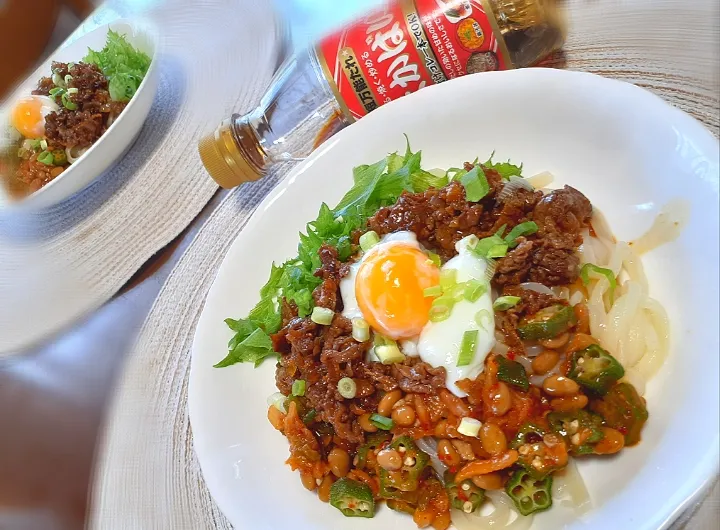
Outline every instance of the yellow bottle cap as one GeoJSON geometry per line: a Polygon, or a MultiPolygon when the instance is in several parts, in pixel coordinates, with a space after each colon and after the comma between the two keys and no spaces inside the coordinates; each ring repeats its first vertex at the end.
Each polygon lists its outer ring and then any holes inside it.
{"type": "Polygon", "coordinates": [[[231,120],[225,120],[213,133],[205,136],[200,141],[198,147],[201,159],[210,176],[222,187],[228,189],[233,188],[247,182],[258,180],[264,175],[264,171],[252,158],[253,153],[257,159],[261,148],[257,144],[248,154],[244,144],[251,138],[240,139],[241,144],[235,139],[232,129],[231,120]]]}

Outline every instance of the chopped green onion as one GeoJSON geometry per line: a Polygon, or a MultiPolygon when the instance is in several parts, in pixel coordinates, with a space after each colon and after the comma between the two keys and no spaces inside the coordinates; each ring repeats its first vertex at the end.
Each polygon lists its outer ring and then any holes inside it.
{"type": "Polygon", "coordinates": [[[63,88],[59,87],[55,87],[49,90],[49,95],[54,97],[60,94],[64,93],[65,90],[63,88]]]}
{"type": "Polygon", "coordinates": [[[386,417],[376,413],[375,413],[370,416],[369,421],[375,426],[379,429],[388,431],[392,429],[394,424],[392,419],[386,417]]]}
{"type": "Polygon", "coordinates": [[[284,404],[287,397],[280,392],[276,392],[268,397],[267,402],[268,406],[273,406],[285,415],[287,412],[284,404]]]}
{"type": "Polygon", "coordinates": [[[375,351],[376,356],[380,359],[381,363],[387,365],[399,362],[403,362],[405,359],[405,355],[400,350],[396,343],[387,344],[376,346],[375,351]]]}
{"type": "Polygon", "coordinates": [[[463,417],[457,429],[459,433],[465,436],[473,437],[477,437],[482,424],[479,420],[469,417],[463,417]]]}
{"type": "Polygon", "coordinates": [[[380,239],[378,235],[375,231],[368,231],[359,238],[359,243],[362,250],[366,252],[378,243],[379,243],[380,239]]]}
{"type": "Polygon", "coordinates": [[[313,308],[311,316],[311,320],[316,323],[322,325],[329,325],[331,324],[335,314],[331,309],[330,309],[317,306],[313,308]]]}
{"type": "Polygon", "coordinates": [[[359,342],[363,342],[368,341],[370,337],[369,326],[367,322],[362,318],[354,318],[352,321],[353,330],[352,328],[352,336],[355,340],[359,342]]]}
{"type": "Polygon", "coordinates": [[[429,311],[429,320],[432,322],[440,322],[448,319],[454,305],[453,299],[446,296],[442,296],[434,300],[429,311]]]}
{"type": "Polygon", "coordinates": [[[66,88],[66,84],[65,84],[64,80],[58,72],[54,72],[52,76],[52,80],[54,84],[58,87],[62,88],[66,88]]]}
{"type": "Polygon", "coordinates": [[[53,165],[54,162],[54,158],[52,154],[48,151],[44,151],[38,155],[37,160],[42,163],[46,165],[53,165]]]}
{"type": "Polygon", "coordinates": [[[338,381],[337,386],[338,392],[346,399],[351,399],[356,396],[357,388],[356,384],[352,378],[347,377],[343,377],[338,381]]]}
{"type": "Polygon", "coordinates": [[[476,313],[475,318],[475,322],[482,328],[487,331],[489,326],[492,322],[492,314],[487,309],[482,309],[476,313]]]}
{"type": "Polygon", "coordinates": [[[22,159],[29,158],[30,154],[29,150],[23,147],[19,147],[17,152],[17,156],[22,159]]]}
{"type": "Polygon", "coordinates": [[[68,64],[68,70],[70,70],[74,67],[76,63],[72,62],[71,62],[69,63],[68,64]]]}
{"type": "Polygon", "coordinates": [[[476,302],[481,296],[487,292],[487,285],[475,279],[471,279],[465,283],[464,292],[463,294],[465,299],[470,302],[476,302]]]}
{"type": "Polygon", "coordinates": [[[473,250],[478,255],[487,259],[506,256],[508,244],[503,238],[496,234],[495,235],[481,239],[473,250]]]}
{"type": "Polygon", "coordinates": [[[473,169],[459,177],[459,180],[464,187],[465,188],[466,200],[470,202],[478,202],[489,193],[490,187],[483,170],[478,164],[473,169]]]}
{"type": "Polygon", "coordinates": [[[457,270],[455,269],[445,269],[440,272],[440,284],[444,292],[445,291],[449,290],[452,286],[456,284],[457,270]]]}
{"type": "Polygon", "coordinates": [[[301,379],[293,381],[291,389],[292,395],[297,397],[301,397],[305,395],[306,387],[306,381],[301,379]]]}
{"type": "Polygon", "coordinates": [[[505,311],[513,307],[518,304],[521,300],[521,298],[517,296],[501,296],[496,299],[493,304],[493,309],[497,311],[505,311]]]}
{"type": "Polygon", "coordinates": [[[442,295],[443,293],[442,287],[440,285],[436,285],[436,286],[429,287],[423,290],[423,293],[424,297],[437,297],[442,295]]]}
{"type": "Polygon", "coordinates": [[[465,289],[466,285],[463,281],[463,283],[459,283],[454,285],[450,288],[446,294],[448,296],[455,302],[459,302],[465,298],[465,289]]]}
{"type": "Polygon", "coordinates": [[[311,423],[315,418],[317,415],[317,411],[314,409],[309,410],[302,419],[303,423],[307,425],[311,423]]]}
{"type": "Polygon", "coordinates": [[[590,272],[604,276],[607,280],[610,286],[609,290],[610,302],[613,303],[614,299],[614,293],[617,286],[617,281],[615,275],[611,269],[600,267],[590,263],[583,265],[580,271],[580,277],[584,285],[588,285],[590,281],[590,272]]]}
{"type": "Polygon", "coordinates": [[[439,267],[443,264],[442,263],[440,256],[437,254],[432,252],[428,252],[428,255],[429,259],[435,266],[439,267]]]}
{"type": "Polygon", "coordinates": [[[479,330],[469,330],[464,332],[457,362],[458,367],[470,365],[475,355],[477,340],[479,334],[479,330]]]}
{"type": "Polygon", "coordinates": [[[527,221],[519,224],[515,226],[505,238],[504,238],[510,248],[517,246],[517,240],[518,238],[536,233],[538,230],[538,226],[535,222],[531,221],[527,221]]]}
{"type": "Polygon", "coordinates": [[[487,258],[499,258],[503,257],[507,254],[508,246],[507,244],[497,244],[490,247],[487,253],[487,258]]]}
{"type": "Polygon", "coordinates": [[[67,74],[64,78],[66,85],[73,79],[73,76],[69,74],[67,74]]]}
{"type": "Polygon", "coordinates": [[[396,345],[396,341],[395,341],[384,336],[378,333],[374,333],[374,345],[376,346],[389,345],[396,345]]]}
{"type": "Polygon", "coordinates": [[[496,231],[495,235],[502,238],[503,236],[503,234],[507,227],[507,223],[505,223],[496,231]]]}
{"type": "MultiPolygon", "coordinates": [[[[34,150],[39,150],[41,145],[42,140],[40,139],[35,139],[31,140],[27,140],[23,143],[26,143],[28,148],[34,150]]],[[[43,148],[44,151],[47,148],[43,148]]]]}
{"type": "Polygon", "coordinates": [[[74,87],[67,89],[68,94],[75,94],[79,92],[78,88],[74,87]]]}
{"type": "Polygon", "coordinates": [[[76,103],[75,103],[69,99],[69,96],[66,92],[62,94],[61,99],[63,105],[66,109],[71,110],[75,110],[78,108],[76,103]]]}
{"type": "Polygon", "coordinates": [[[476,235],[472,234],[470,235],[465,237],[464,239],[466,242],[467,248],[471,249],[471,250],[475,248],[479,242],[479,238],[476,235]]]}
{"type": "Polygon", "coordinates": [[[39,144],[40,148],[44,151],[45,151],[48,149],[48,145],[46,140],[44,139],[42,139],[39,144]]]}

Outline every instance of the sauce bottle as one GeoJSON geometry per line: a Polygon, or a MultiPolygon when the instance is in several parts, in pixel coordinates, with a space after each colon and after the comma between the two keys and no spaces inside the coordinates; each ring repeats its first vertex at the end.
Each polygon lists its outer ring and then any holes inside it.
{"type": "Polygon", "coordinates": [[[274,163],[304,159],[320,144],[339,130],[384,104],[425,87],[464,75],[533,65],[562,47],[566,36],[564,14],[556,0],[390,0],[384,7],[328,36],[314,47],[292,57],[280,68],[259,106],[247,115],[235,114],[222,122],[213,133],[204,137],[199,144],[200,155],[207,170],[221,187],[230,188],[261,178],[274,163]]]}

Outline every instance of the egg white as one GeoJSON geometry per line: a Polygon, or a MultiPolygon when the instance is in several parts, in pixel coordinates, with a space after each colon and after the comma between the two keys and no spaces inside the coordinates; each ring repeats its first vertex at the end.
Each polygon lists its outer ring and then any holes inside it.
{"type": "MultiPolygon", "coordinates": [[[[495,327],[490,286],[487,290],[476,302],[461,300],[454,305],[449,318],[440,322],[428,322],[421,333],[417,345],[417,350],[422,360],[435,367],[443,366],[446,370],[446,387],[459,398],[467,395],[455,385],[459,380],[467,378],[474,379],[483,371],[485,359],[495,344],[494,327],[495,327]],[[474,357],[471,363],[458,368],[457,362],[464,331],[479,330],[474,357]],[[483,310],[487,311],[487,318],[483,319],[481,327],[476,320],[476,315],[483,310]]],[[[465,282],[472,279],[488,284],[485,275],[487,262],[473,253],[468,247],[470,238],[465,238],[456,244],[457,255],[443,266],[442,270],[452,269],[457,270],[456,282],[465,282]]]]}

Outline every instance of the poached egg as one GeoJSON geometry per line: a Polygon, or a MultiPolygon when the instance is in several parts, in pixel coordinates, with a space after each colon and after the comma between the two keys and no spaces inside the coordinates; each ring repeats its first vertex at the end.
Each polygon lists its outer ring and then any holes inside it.
{"type": "MultiPolygon", "coordinates": [[[[446,387],[460,398],[466,395],[455,385],[458,380],[476,377],[483,370],[485,358],[495,344],[494,321],[490,288],[485,277],[486,262],[471,251],[472,235],[456,244],[457,255],[440,268],[433,263],[412,232],[404,231],[386,235],[351,266],[348,274],[339,284],[344,307],[342,315],[348,318],[364,318],[375,332],[397,341],[404,354],[410,356],[419,355],[422,360],[435,367],[443,366],[446,370],[446,387]],[[439,285],[440,270],[456,270],[457,283],[475,280],[486,286],[485,292],[473,302],[464,299],[455,303],[448,318],[439,322],[431,322],[428,317],[433,298],[424,296],[425,289],[439,285]],[[458,367],[457,363],[464,331],[478,330],[478,336],[472,361],[466,366],[458,367]]],[[[368,353],[370,360],[377,360],[372,351],[368,353]]]]}

